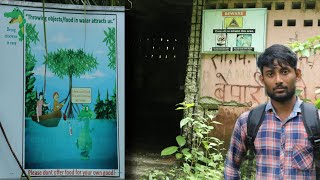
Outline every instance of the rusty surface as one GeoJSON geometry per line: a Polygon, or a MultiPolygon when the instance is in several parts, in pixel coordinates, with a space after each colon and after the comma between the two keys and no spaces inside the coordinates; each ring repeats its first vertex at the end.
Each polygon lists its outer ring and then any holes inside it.
{"type": "Polygon", "coordinates": [[[230,140],[233,130],[235,123],[237,119],[242,113],[251,109],[252,108],[246,107],[238,107],[224,106],[220,106],[218,110],[218,113],[215,118],[212,119],[221,123],[223,124],[221,125],[214,125],[214,129],[210,134],[210,136],[216,137],[223,141],[224,141],[224,143],[222,147],[226,149],[227,150],[229,146],[230,140]]]}

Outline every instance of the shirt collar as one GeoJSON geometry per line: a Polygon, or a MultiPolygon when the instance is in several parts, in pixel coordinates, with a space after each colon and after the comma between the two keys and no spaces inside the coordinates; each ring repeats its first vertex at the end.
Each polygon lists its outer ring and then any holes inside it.
{"type": "MultiPolygon", "coordinates": [[[[291,114],[297,115],[295,114],[300,113],[301,113],[301,107],[300,107],[303,101],[297,96],[295,97],[297,98],[295,103],[294,106],[293,110],[291,114]]],[[[268,100],[267,104],[266,105],[265,111],[268,112],[266,111],[272,110],[276,115],[276,112],[273,106],[272,105],[271,100],[268,100]]]]}

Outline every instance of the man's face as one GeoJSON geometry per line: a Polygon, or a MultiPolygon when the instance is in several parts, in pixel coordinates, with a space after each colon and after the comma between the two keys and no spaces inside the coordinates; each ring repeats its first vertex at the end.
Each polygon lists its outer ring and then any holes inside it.
{"type": "Polygon", "coordinates": [[[301,75],[301,73],[300,69],[296,69],[296,70],[288,65],[283,64],[281,68],[277,61],[274,61],[274,67],[263,67],[263,73],[260,77],[261,82],[264,84],[267,95],[273,100],[279,102],[284,102],[288,101],[292,98],[294,97],[296,88],[296,81],[300,79],[301,75]]]}

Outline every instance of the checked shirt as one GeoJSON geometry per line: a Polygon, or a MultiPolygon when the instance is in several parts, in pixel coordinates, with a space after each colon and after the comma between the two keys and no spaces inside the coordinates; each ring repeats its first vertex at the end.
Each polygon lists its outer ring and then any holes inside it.
{"type": "MultiPolygon", "coordinates": [[[[311,180],[315,179],[315,167],[313,161],[313,149],[304,126],[302,119],[300,106],[302,102],[297,96],[297,100],[291,113],[287,119],[283,121],[278,117],[270,101],[266,104],[266,114],[255,139],[254,144],[256,152],[256,179],[263,180],[263,179],[292,180],[311,180]]],[[[240,179],[239,169],[247,151],[245,144],[247,133],[247,122],[249,111],[244,113],[237,119],[231,140],[225,163],[225,169],[224,174],[225,180],[240,179]]]]}

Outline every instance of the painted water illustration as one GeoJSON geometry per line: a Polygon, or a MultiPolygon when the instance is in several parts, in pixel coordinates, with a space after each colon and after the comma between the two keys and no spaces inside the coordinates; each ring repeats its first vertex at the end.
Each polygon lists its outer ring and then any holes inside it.
{"type": "Polygon", "coordinates": [[[61,120],[58,126],[53,128],[49,128],[42,126],[28,118],[26,118],[25,141],[26,146],[25,159],[25,167],[31,169],[118,169],[117,145],[117,128],[116,121],[108,119],[95,119],[77,120],[73,119],[61,120]]]}

